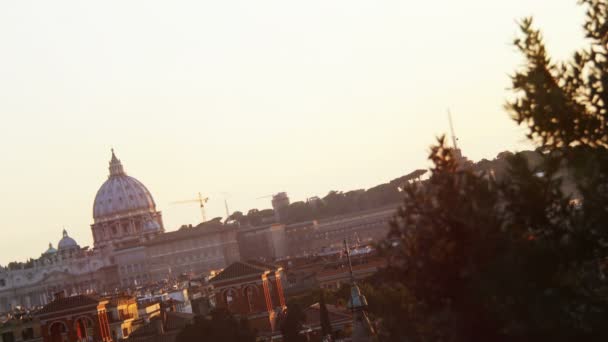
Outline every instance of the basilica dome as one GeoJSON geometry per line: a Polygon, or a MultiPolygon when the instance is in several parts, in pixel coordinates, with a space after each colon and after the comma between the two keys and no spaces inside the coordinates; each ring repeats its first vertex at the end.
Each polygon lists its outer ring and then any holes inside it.
{"type": "Polygon", "coordinates": [[[59,241],[58,246],[58,250],[63,250],[75,248],[79,248],[78,244],[76,242],[73,238],[69,237],[67,232],[64,228],[63,232],[63,236],[61,240],[59,241]]]}
{"type": "Polygon", "coordinates": [[[52,243],[49,243],[49,248],[42,254],[47,255],[51,255],[57,253],[57,249],[55,249],[52,245],[52,243]]]}
{"type": "Polygon", "coordinates": [[[112,150],[112,156],[109,167],[110,173],[109,177],[97,192],[94,202],[93,211],[94,221],[98,222],[113,219],[126,214],[135,214],[147,212],[153,213],[156,212],[155,203],[148,189],[140,182],[136,179],[127,175],[124,171],[121,163],[112,150]]]}

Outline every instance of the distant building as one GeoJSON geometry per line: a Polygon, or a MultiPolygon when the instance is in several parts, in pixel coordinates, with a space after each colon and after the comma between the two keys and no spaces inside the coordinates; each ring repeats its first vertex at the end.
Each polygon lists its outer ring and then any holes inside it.
{"type": "Polygon", "coordinates": [[[215,269],[223,268],[240,258],[238,245],[236,236],[237,230],[236,226],[224,225],[217,223],[209,222],[190,228],[183,228],[177,231],[167,233],[160,235],[154,239],[143,243],[148,270],[151,277],[156,280],[162,279],[170,272],[174,274],[186,273],[203,274],[215,269]]]}
{"type": "Polygon", "coordinates": [[[393,206],[380,208],[312,221],[294,223],[286,225],[280,224],[263,225],[254,227],[244,227],[239,229],[237,239],[242,259],[256,259],[269,261],[278,259],[291,258],[322,253],[326,250],[340,247],[344,239],[364,244],[380,241],[386,237],[390,228],[389,222],[396,210],[393,206]]]}
{"type": "Polygon", "coordinates": [[[0,312],[7,312],[19,307],[30,308],[47,304],[53,299],[53,294],[59,291],[64,291],[68,294],[74,294],[92,292],[101,292],[115,288],[118,284],[116,269],[107,258],[86,248],[81,248],[74,239],[69,236],[68,232],[64,229],[56,250],[50,243],[48,249],[37,259],[31,260],[25,263],[15,263],[5,267],[0,267],[0,312]]]}
{"type": "Polygon", "coordinates": [[[28,342],[42,342],[42,338],[39,320],[35,318],[28,312],[13,312],[0,317],[0,342],[15,342],[19,341],[28,342]]]}

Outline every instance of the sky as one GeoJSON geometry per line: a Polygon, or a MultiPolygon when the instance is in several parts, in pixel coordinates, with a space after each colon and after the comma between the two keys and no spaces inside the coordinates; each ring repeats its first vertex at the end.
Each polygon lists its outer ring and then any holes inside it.
{"type": "Polygon", "coordinates": [[[92,205],[97,190],[107,178],[111,147],[122,161],[126,172],[143,182],[152,193],[169,232],[184,224],[197,224],[202,219],[197,205],[175,205],[170,202],[194,198],[199,191],[209,197],[207,217],[225,216],[224,199],[231,211],[270,207],[270,199],[261,197],[285,190],[293,202],[337,190],[363,189],[392,180],[413,170],[430,166],[426,158],[435,137],[449,131],[446,109],[450,107],[460,147],[470,160],[491,159],[504,150],[525,150],[532,146],[502,107],[509,97],[510,75],[524,62],[513,46],[518,20],[531,14],[543,32],[550,53],[558,60],[569,58],[574,50],[585,45],[581,28],[585,11],[572,0],[443,0],[431,1],[363,0],[123,1],[36,1],[0,1],[0,144],[3,148],[0,166],[0,264],[39,257],[50,242],[57,245],[64,227],[81,246],[92,246],[92,205]]]}

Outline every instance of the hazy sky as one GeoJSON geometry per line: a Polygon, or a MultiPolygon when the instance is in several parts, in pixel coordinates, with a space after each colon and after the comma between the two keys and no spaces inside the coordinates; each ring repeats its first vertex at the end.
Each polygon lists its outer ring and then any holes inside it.
{"type": "Polygon", "coordinates": [[[543,29],[550,52],[559,58],[569,57],[574,49],[583,45],[582,25],[584,12],[573,0],[448,0],[430,1],[336,0],[278,1],[255,0],[233,1],[45,1],[9,0],[0,2],[0,142],[3,148],[0,166],[0,264],[39,256],[51,241],[56,246],[63,227],[83,246],[91,245],[92,203],[97,190],[107,177],[110,148],[114,147],[127,173],[142,181],[152,193],[168,230],[201,220],[197,205],[169,205],[173,201],[191,198],[199,191],[210,196],[208,216],[224,216],[223,193],[227,193],[230,210],[270,207],[270,200],[255,198],[285,190],[294,201],[336,190],[365,188],[394,179],[416,168],[425,167],[428,148],[436,136],[448,130],[446,108],[451,107],[463,151],[470,159],[493,158],[499,151],[529,148],[522,134],[501,107],[509,96],[509,75],[523,61],[510,43],[518,31],[516,20],[532,14],[543,29]]]}

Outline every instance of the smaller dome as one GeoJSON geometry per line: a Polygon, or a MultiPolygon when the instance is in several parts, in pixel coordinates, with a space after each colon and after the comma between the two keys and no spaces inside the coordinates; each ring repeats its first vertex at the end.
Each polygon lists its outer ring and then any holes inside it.
{"type": "Polygon", "coordinates": [[[144,231],[147,232],[155,232],[160,230],[161,228],[158,222],[152,219],[150,219],[144,223],[144,231]]]}
{"type": "Polygon", "coordinates": [[[64,228],[63,233],[63,238],[59,241],[58,246],[58,250],[63,250],[73,248],[79,248],[79,247],[75,240],[68,236],[68,234],[66,230],[64,228]]]}
{"type": "Polygon", "coordinates": [[[49,243],[49,248],[42,254],[47,255],[54,254],[57,252],[57,248],[56,250],[52,245],[52,243],[49,243]]]}

